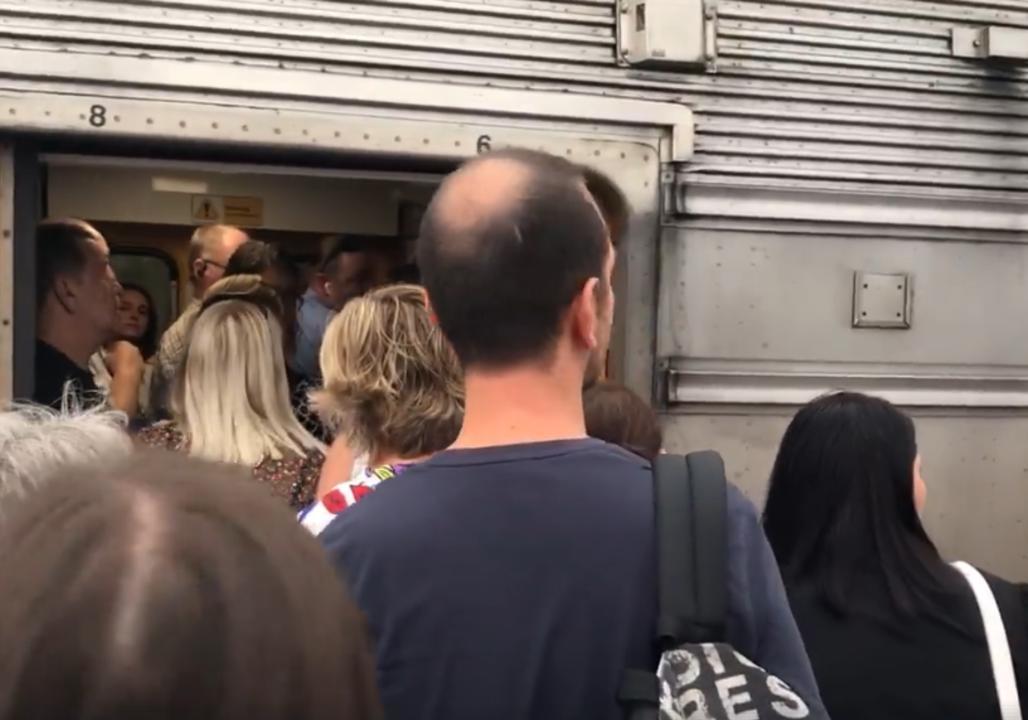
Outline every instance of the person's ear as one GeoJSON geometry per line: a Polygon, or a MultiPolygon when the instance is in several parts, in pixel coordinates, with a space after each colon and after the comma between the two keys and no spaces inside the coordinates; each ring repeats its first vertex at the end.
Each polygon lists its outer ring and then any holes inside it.
{"type": "Polygon", "coordinates": [[[53,293],[58,302],[70,314],[74,313],[78,307],[78,285],[73,279],[65,275],[58,275],[55,279],[53,287],[53,293]]]}
{"type": "Polygon", "coordinates": [[[590,278],[583,286],[573,301],[569,313],[571,331],[575,342],[585,349],[592,350],[596,349],[600,343],[599,329],[600,325],[600,309],[598,301],[599,283],[599,278],[590,278]]]}
{"type": "Polygon", "coordinates": [[[202,259],[197,258],[192,262],[192,276],[194,280],[199,280],[205,272],[206,268],[206,262],[202,259]]]}
{"type": "Polygon", "coordinates": [[[434,310],[431,300],[426,289],[422,286],[421,291],[424,304],[430,320],[433,326],[438,326],[438,317],[434,310]]]}
{"type": "Polygon", "coordinates": [[[330,279],[328,275],[322,272],[318,272],[314,275],[312,285],[316,295],[317,295],[324,300],[330,298],[332,281],[330,279]]]}

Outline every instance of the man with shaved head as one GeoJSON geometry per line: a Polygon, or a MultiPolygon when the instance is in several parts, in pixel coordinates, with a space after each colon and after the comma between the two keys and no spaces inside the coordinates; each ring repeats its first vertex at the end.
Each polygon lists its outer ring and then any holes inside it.
{"type": "MultiPolygon", "coordinates": [[[[444,182],[425,215],[417,255],[432,308],[463,364],[466,378],[466,412],[462,431],[452,447],[381,484],[373,494],[340,515],[320,536],[368,617],[376,642],[380,686],[387,717],[405,720],[621,719],[618,689],[626,667],[656,667],[658,651],[653,642],[657,608],[652,474],[648,461],[586,436],[581,390],[607,350],[615,306],[612,283],[615,247],[624,219],[590,190],[596,180],[563,159],[514,149],[473,159],[444,182]]],[[[819,705],[815,683],[772,556],[752,507],[734,487],[729,494],[729,643],[798,690],[813,707],[819,705]]]]}
{"type": "MultiPolygon", "coordinates": [[[[102,403],[104,399],[96,385],[89,367],[90,358],[110,339],[115,330],[118,299],[121,289],[110,263],[110,250],[104,237],[90,224],[78,219],[44,220],[37,228],[36,281],[37,339],[35,349],[33,402],[58,408],[69,402],[73,406],[88,406],[102,403]]],[[[111,375],[111,404],[131,415],[136,405],[144,364],[138,349],[129,342],[116,342],[108,358],[108,369],[111,375]]]]}

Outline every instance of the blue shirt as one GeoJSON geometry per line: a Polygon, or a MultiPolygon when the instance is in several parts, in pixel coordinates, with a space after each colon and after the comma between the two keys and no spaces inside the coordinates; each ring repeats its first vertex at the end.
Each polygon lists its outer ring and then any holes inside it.
{"type": "MultiPolygon", "coordinates": [[[[333,521],[320,537],[368,618],[376,646],[378,678],[387,718],[398,720],[576,719],[623,720],[616,696],[625,668],[656,667],[657,655],[653,643],[657,599],[654,512],[650,466],[644,460],[598,440],[578,440],[445,452],[380,485],[375,493],[333,521]]],[[[753,506],[733,486],[729,494],[729,641],[742,653],[791,685],[813,707],[821,707],[810,665],[788,605],[781,579],[753,506]]]]}
{"type": "Polygon", "coordinates": [[[299,374],[308,379],[320,378],[319,356],[322,340],[328,325],[335,313],[331,308],[325,306],[314,292],[309,289],[302,297],[297,318],[294,367],[299,374]]]}

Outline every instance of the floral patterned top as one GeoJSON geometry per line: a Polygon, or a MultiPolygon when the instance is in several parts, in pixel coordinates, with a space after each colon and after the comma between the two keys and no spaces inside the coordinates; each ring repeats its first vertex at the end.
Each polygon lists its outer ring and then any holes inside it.
{"type": "MultiPolygon", "coordinates": [[[[288,502],[295,511],[307,506],[313,502],[324,456],[320,451],[312,450],[305,456],[295,456],[278,459],[267,458],[252,468],[254,478],[269,488],[274,495],[288,502]]],[[[184,436],[174,422],[161,422],[144,429],[136,436],[140,442],[151,447],[185,453],[188,449],[184,436]]]]}

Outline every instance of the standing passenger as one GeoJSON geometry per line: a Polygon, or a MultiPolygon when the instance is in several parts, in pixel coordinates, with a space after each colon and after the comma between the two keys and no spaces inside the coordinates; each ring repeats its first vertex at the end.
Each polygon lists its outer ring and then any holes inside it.
{"type": "MultiPolygon", "coordinates": [[[[980,614],[967,582],[942,559],[918,518],[926,496],[913,421],[884,400],[848,392],[821,397],[800,410],[787,429],[772,474],[763,522],[781,567],[793,609],[811,658],[823,698],[833,720],[899,719],[906,720],[997,720],[1001,718],[980,614]]],[[[1002,612],[1015,663],[1022,706],[1028,698],[1028,638],[1023,595],[1011,584],[989,575],[988,580],[1002,612]]]]}
{"type": "Polygon", "coordinates": [[[189,252],[189,269],[194,295],[194,299],[162,336],[154,361],[154,377],[151,390],[151,406],[158,411],[165,411],[168,406],[168,392],[184,358],[189,330],[199,310],[201,301],[210,287],[223,277],[225,269],[234,251],[248,239],[246,233],[235,227],[223,225],[206,225],[197,229],[191,238],[189,252]]]}
{"type": "Polygon", "coordinates": [[[301,300],[296,335],[296,368],[307,380],[320,381],[318,362],[321,343],[329,322],[334,314],[342,309],[349,301],[373,288],[388,282],[391,269],[387,254],[379,250],[382,241],[346,236],[334,236],[323,241],[321,254],[315,274],[301,300]]]}
{"type": "Polygon", "coordinates": [[[143,361],[149,360],[156,350],[157,334],[157,314],[152,298],[147,290],[141,286],[132,284],[123,284],[118,308],[115,338],[91,357],[90,369],[96,384],[107,397],[110,405],[125,412],[130,419],[148,415],[150,386],[153,368],[151,364],[144,365],[138,387],[124,387],[113,382],[114,359],[119,351],[119,344],[125,342],[137,347],[143,361]]]}
{"type": "Polygon", "coordinates": [[[349,468],[342,468],[339,475],[327,483],[323,499],[302,517],[304,526],[318,535],[339,512],[362,498],[384,479],[390,479],[451,445],[460,430],[463,410],[463,384],[459,363],[447,340],[431,321],[423,289],[409,284],[382,287],[350,302],[329,325],[321,351],[321,366],[324,377],[324,390],[314,395],[321,411],[339,433],[336,443],[346,443],[351,458],[361,453],[367,460],[355,479],[349,468]]]}
{"type": "MultiPolygon", "coordinates": [[[[615,254],[607,228],[578,169],[561,159],[529,151],[499,151],[471,161],[445,181],[426,212],[417,254],[433,310],[465,369],[466,411],[462,430],[452,447],[390,480],[331,524],[320,536],[368,616],[377,644],[379,677],[387,718],[455,720],[521,718],[622,720],[617,693],[626,667],[657,667],[658,650],[653,641],[657,604],[654,507],[650,465],[646,460],[586,436],[581,389],[607,349],[615,307],[611,280],[615,254]]],[[[816,687],[771,554],[752,506],[734,488],[729,495],[729,641],[740,651],[798,690],[810,706],[818,707],[816,687]]]]}
{"type": "Polygon", "coordinates": [[[287,377],[293,411],[297,418],[308,431],[323,443],[330,440],[326,429],[310,407],[309,396],[315,386],[295,369],[294,364],[300,282],[298,269],[274,244],[252,238],[240,246],[232,256],[226,268],[226,277],[244,274],[260,276],[263,283],[273,289],[280,299],[283,313],[281,317],[287,377]]]}
{"type": "Polygon", "coordinates": [[[173,421],[156,424],[140,433],[140,441],[153,446],[185,452],[200,458],[252,467],[254,477],[297,510],[311,503],[323,459],[323,446],[299,424],[290,407],[284,360],[280,302],[276,293],[256,276],[242,275],[225,278],[210,289],[192,326],[184,368],[173,391],[173,421]]]}
{"type": "Polygon", "coordinates": [[[137,346],[145,360],[149,360],[157,350],[158,330],[159,332],[157,310],[151,295],[143,286],[130,283],[122,283],[118,314],[119,337],[137,346]]]}
{"type": "MultiPolygon", "coordinates": [[[[89,224],[79,220],[42,221],[37,231],[36,275],[37,337],[35,352],[35,383],[32,401],[54,407],[61,406],[67,385],[76,404],[99,404],[103,399],[89,369],[90,359],[116,331],[119,285],[110,264],[110,252],[104,237],[89,224]]],[[[127,343],[117,343],[111,354],[112,389],[121,391],[134,409],[143,370],[142,356],[135,347],[127,343]]],[[[126,412],[132,408],[117,407],[126,412]]]]}

